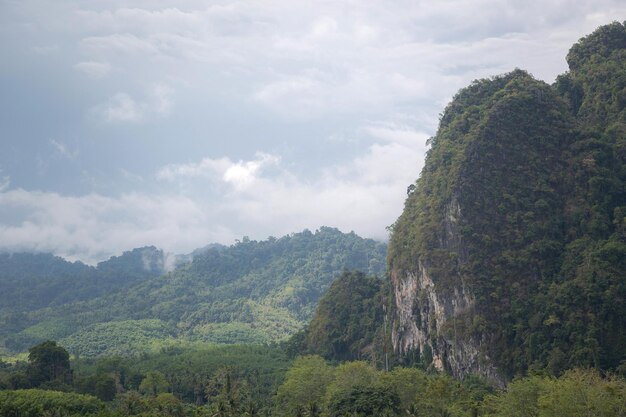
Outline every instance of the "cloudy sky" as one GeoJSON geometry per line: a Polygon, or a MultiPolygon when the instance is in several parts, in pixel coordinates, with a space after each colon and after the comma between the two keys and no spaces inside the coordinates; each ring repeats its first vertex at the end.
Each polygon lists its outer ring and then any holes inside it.
{"type": "Polygon", "coordinates": [[[523,68],[547,83],[566,70],[565,56],[571,44],[600,25],[626,18],[626,4],[621,0],[499,1],[493,0],[392,1],[382,0],[309,1],[285,0],[201,1],[0,0],[0,250],[46,251],[92,263],[134,247],[153,244],[170,252],[185,253],[214,241],[229,244],[245,235],[258,240],[327,225],[378,239],[387,239],[386,229],[401,213],[407,186],[416,179],[422,167],[427,138],[435,133],[440,113],[456,91],[475,79],[523,68]]]}

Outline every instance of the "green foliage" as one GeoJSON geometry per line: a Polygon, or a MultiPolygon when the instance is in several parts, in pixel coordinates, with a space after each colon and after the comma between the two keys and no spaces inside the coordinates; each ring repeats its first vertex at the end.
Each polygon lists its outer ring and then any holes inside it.
{"type": "Polygon", "coordinates": [[[597,416],[621,416],[626,414],[626,383],[623,379],[613,378],[601,378],[595,370],[577,370],[567,371],[563,376],[557,379],[537,376],[516,380],[510,384],[506,392],[486,398],[484,409],[488,417],[552,417],[569,416],[574,417],[597,416]]]}
{"type": "Polygon", "coordinates": [[[333,370],[320,356],[304,356],[296,359],[285,375],[285,381],[278,389],[275,401],[278,415],[293,415],[299,407],[303,408],[307,405],[315,403],[318,408],[322,403],[327,387],[334,378],[333,370]]]}
{"type": "Polygon", "coordinates": [[[364,416],[399,416],[403,415],[418,416],[445,416],[474,417],[479,411],[486,393],[493,392],[483,381],[475,377],[468,377],[463,383],[445,375],[429,374],[414,368],[397,368],[390,372],[383,372],[362,361],[342,363],[333,369],[318,356],[307,356],[296,359],[287,373],[284,383],[279,387],[275,402],[274,414],[280,416],[305,415],[306,411],[311,409],[325,417],[353,415],[364,416]]]}
{"type": "Polygon", "coordinates": [[[381,380],[384,385],[389,387],[398,395],[400,403],[400,410],[408,410],[419,394],[425,391],[428,381],[428,375],[420,369],[414,368],[409,368],[397,367],[390,372],[382,375],[381,380]]]}
{"type": "Polygon", "coordinates": [[[233,346],[217,346],[207,349],[192,350],[177,348],[154,356],[132,361],[124,358],[101,359],[95,363],[85,362],[80,367],[83,379],[92,377],[110,390],[138,370],[143,373],[141,389],[145,396],[126,386],[121,393],[110,392],[107,405],[93,396],[41,390],[0,391],[0,415],[8,417],[17,416],[119,417],[134,416],[204,417],[219,416],[305,416],[309,417],[382,416],[501,417],[523,417],[584,416],[612,417],[626,414],[626,380],[617,376],[601,377],[596,370],[571,370],[560,377],[536,376],[515,379],[505,391],[495,392],[481,379],[469,375],[462,382],[444,374],[429,374],[414,368],[396,368],[390,372],[381,371],[362,361],[348,362],[332,367],[319,356],[298,357],[285,373],[285,355],[267,347],[233,346]],[[193,383],[201,397],[188,396],[182,388],[193,383]]]}
{"type": "Polygon", "coordinates": [[[346,394],[351,392],[358,387],[367,387],[375,385],[379,382],[380,376],[380,372],[368,363],[361,361],[356,361],[352,362],[345,362],[336,367],[334,371],[334,377],[326,388],[324,402],[327,408],[339,398],[344,398],[346,394]]]}
{"type": "Polygon", "coordinates": [[[314,315],[306,331],[302,344],[301,351],[320,355],[330,360],[340,361],[367,358],[377,360],[376,352],[374,345],[376,337],[382,338],[381,329],[383,318],[382,306],[385,294],[383,282],[374,277],[366,277],[364,273],[356,272],[344,272],[330,287],[321,299],[314,315]]]}
{"type": "Polygon", "coordinates": [[[10,309],[14,311],[28,311],[52,305],[58,305],[79,300],[87,300],[161,274],[164,270],[163,259],[163,252],[153,247],[145,247],[126,252],[120,256],[98,264],[97,269],[78,262],[71,263],[49,254],[30,254],[26,253],[0,254],[0,282],[5,290],[0,295],[0,305],[4,309],[10,309]]]}
{"type": "MultiPolygon", "coordinates": [[[[605,369],[616,369],[626,353],[626,283],[626,221],[626,181],[626,28],[620,23],[613,23],[580,40],[569,53],[570,72],[560,77],[552,87],[519,70],[490,79],[476,81],[456,95],[443,114],[437,135],[432,137],[424,168],[405,204],[404,212],[393,226],[389,247],[389,263],[392,277],[397,281],[416,271],[419,263],[428,271],[442,300],[462,289],[469,289],[476,301],[473,310],[449,321],[455,323],[455,338],[481,340],[486,354],[505,377],[548,366],[555,375],[574,366],[595,366],[605,369]]],[[[429,327],[416,314],[414,318],[420,327],[429,327]]],[[[445,327],[437,337],[450,337],[445,327]]]]}
{"type": "Polygon", "coordinates": [[[392,415],[399,413],[400,400],[396,392],[385,386],[369,385],[371,386],[357,386],[334,397],[328,407],[328,411],[327,415],[331,417],[342,417],[346,415],[355,416],[373,416],[389,414],[392,415]]]}
{"type": "Polygon", "coordinates": [[[229,247],[212,246],[195,253],[193,259],[167,274],[159,276],[163,270],[163,253],[153,248],[138,249],[98,265],[97,269],[65,262],[59,258],[41,255],[45,262],[35,255],[0,256],[0,282],[7,282],[8,293],[15,293],[17,298],[36,298],[37,303],[6,304],[6,315],[0,313],[0,338],[11,351],[20,351],[35,343],[48,339],[56,339],[72,353],[84,356],[113,355],[129,355],[160,348],[169,339],[218,343],[268,343],[284,340],[304,327],[311,317],[320,297],[344,268],[364,270],[371,274],[383,274],[385,265],[386,246],[369,239],[363,239],[352,233],[345,234],[336,229],[323,227],[314,233],[308,231],[262,241],[245,240],[229,247]],[[35,295],[20,286],[27,276],[40,293],[35,295]],[[53,297],[57,290],[50,289],[53,282],[64,295],[60,302],[45,298],[47,292],[53,297]],[[60,272],[52,277],[53,272],[42,272],[52,265],[57,265],[60,272]],[[89,277],[74,273],[74,269],[85,272],[89,277]]]}
{"type": "Polygon", "coordinates": [[[112,401],[115,397],[117,389],[115,379],[109,375],[104,375],[102,374],[97,376],[95,381],[94,388],[94,393],[96,397],[104,401],[112,401]]]}
{"type": "Polygon", "coordinates": [[[168,390],[169,386],[168,382],[163,374],[157,371],[152,371],[147,373],[145,378],[144,378],[139,386],[139,391],[144,394],[150,395],[155,397],[159,394],[166,392],[168,390]]]}
{"type": "Polygon", "coordinates": [[[30,365],[28,369],[28,376],[32,386],[36,387],[46,383],[58,383],[62,384],[71,382],[71,374],[69,356],[68,352],[62,347],[57,345],[55,341],[47,341],[29,349],[29,354],[28,358],[30,365]]]}
{"type": "Polygon", "coordinates": [[[232,385],[242,389],[238,392],[243,398],[252,400],[260,406],[267,407],[278,386],[282,382],[290,362],[280,349],[264,346],[239,346],[235,345],[221,346],[196,345],[188,348],[173,347],[157,354],[149,355],[142,359],[132,361],[124,360],[117,367],[124,375],[124,380],[134,373],[145,374],[151,371],[157,371],[164,375],[174,395],[186,402],[204,404],[207,400],[220,394],[220,390],[209,391],[209,385],[220,386],[224,380],[224,371],[229,370],[232,385]]]}
{"type": "Polygon", "coordinates": [[[91,396],[72,393],[68,393],[32,389],[28,390],[8,391],[0,391],[0,415],[8,417],[40,417],[48,415],[51,416],[82,416],[93,415],[104,409],[104,404],[96,398],[91,396]]]}
{"type": "Polygon", "coordinates": [[[168,325],[160,320],[154,319],[145,319],[143,320],[128,320],[94,324],[84,328],[68,337],[61,339],[60,343],[71,352],[77,352],[84,357],[97,356],[128,356],[138,352],[151,350],[150,347],[159,347],[173,340],[173,335],[168,325]]]}

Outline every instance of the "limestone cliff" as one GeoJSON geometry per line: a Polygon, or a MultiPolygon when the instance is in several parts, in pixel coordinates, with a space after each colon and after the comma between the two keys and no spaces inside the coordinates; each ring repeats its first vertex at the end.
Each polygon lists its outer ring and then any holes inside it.
{"type": "Polygon", "coordinates": [[[623,358],[626,337],[607,337],[608,333],[624,334],[623,309],[614,309],[626,295],[626,227],[626,198],[624,192],[626,145],[626,29],[620,22],[602,28],[573,47],[567,59],[576,66],[551,86],[518,69],[506,75],[478,81],[460,91],[446,108],[426,159],[424,169],[407,199],[403,213],[392,227],[388,261],[395,303],[393,333],[393,347],[403,358],[418,352],[422,365],[448,371],[461,378],[475,372],[501,385],[512,376],[531,368],[547,368],[555,373],[572,366],[616,367],[623,358]]]}

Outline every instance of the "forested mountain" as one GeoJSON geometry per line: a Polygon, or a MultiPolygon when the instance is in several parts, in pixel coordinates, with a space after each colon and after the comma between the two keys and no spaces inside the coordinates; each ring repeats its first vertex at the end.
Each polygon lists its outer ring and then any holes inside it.
{"type": "Polygon", "coordinates": [[[383,354],[384,334],[383,323],[385,311],[383,307],[388,301],[388,285],[379,277],[369,276],[359,271],[346,271],[334,281],[322,297],[308,326],[301,332],[293,336],[288,345],[293,354],[315,354],[332,361],[365,360],[375,364],[384,364],[383,354]]]}
{"type": "Polygon", "coordinates": [[[421,175],[411,190],[400,218],[395,222],[389,248],[389,268],[394,288],[395,312],[394,345],[404,355],[416,349],[428,366],[450,370],[459,377],[476,372],[500,382],[527,370],[548,368],[554,375],[574,366],[616,369],[626,358],[626,169],[626,28],[619,22],[602,27],[573,46],[567,57],[570,70],[550,86],[521,70],[475,82],[458,93],[444,111],[421,175]]]}
{"type": "Polygon", "coordinates": [[[144,247],[125,252],[121,255],[99,263],[95,268],[79,262],[72,263],[50,254],[34,254],[28,253],[0,254],[0,283],[4,291],[0,292],[0,312],[21,312],[74,301],[90,299],[165,273],[165,254],[154,247],[144,247]]]}
{"type": "Polygon", "coordinates": [[[72,353],[87,356],[106,354],[129,354],[163,345],[175,340],[198,341],[221,343],[259,343],[279,341],[301,329],[311,317],[320,296],[344,269],[359,269],[380,276],[385,270],[386,245],[351,233],[345,234],[336,229],[324,227],[314,233],[308,231],[262,241],[243,240],[229,247],[211,245],[195,252],[188,262],[168,273],[163,273],[166,264],[164,254],[154,248],[138,249],[100,264],[95,269],[79,263],[69,263],[50,255],[6,254],[1,259],[5,267],[0,276],[4,286],[10,290],[3,293],[1,333],[6,349],[15,352],[22,351],[36,343],[49,339],[57,340],[72,353]]]}

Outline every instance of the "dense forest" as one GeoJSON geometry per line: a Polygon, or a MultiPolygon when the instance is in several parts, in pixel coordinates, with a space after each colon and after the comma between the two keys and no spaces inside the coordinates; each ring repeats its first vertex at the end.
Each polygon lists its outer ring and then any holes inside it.
{"type": "Polygon", "coordinates": [[[195,252],[187,262],[179,256],[179,266],[170,272],[164,274],[164,254],[154,248],[137,249],[99,264],[96,269],[79,263],[70,263],[50,255],[13,254],[0,257],[5,267],[0,274],[4,290],[2,297],[12,299],[1,303],[0,335],[8,352],[21,352],[36,343],[51,339],[56,340],[73,354],[88,356],[137,353],[143,350],[157,349],[174,341],[222,343],[265,343],[282,340],[301,329],[310,319],[320,296],[344,269],[358,269],[381,277],[385,269],[386,245],[332,228],[324,227],[314,233],[308,231],[262,241],[245,239],[229,247],[214,245],[195,252]]]}
{"type": "Polygon", "coordinates": [[[137,249],[92,267],[43,254],[0,254],[0,354],[0,417],[118,417],[133,416],[210,417],[263,416],[294,417],[399,416],[418,417],[626,417],[626,25],[612,22],[574,44],[567,58],[571,70],[549,85],[521,70],[473,83],[456,95],[443,114],[419,180],[410,186],[403,213],[392,227],[388,254],[386,245],[327,227],[263,241],[242,240],[231,246],[210,245],[189,255],[170,258],[154,247],[137,249]]]}
{"type": "Polygon", "coordinates": [[[116,417],[135,416],[209,417],[262,416],[422,416],[471,417],[476,416],[508,417],[549,416],[620,416],[626,413],[626,381],[623,377],[602,375],[592,369],[572,369],[555,378],[549,369],[513,380],[506,390],[497,390],[486,380],[473,375],[460,380],[422,365],[409,367],[397,366],[396,358],[392,358],[391,369],[386,372],[384,362],[363,354],[372,350],[382,351],[381,346],[375,347],[372,332],[382,319],[373,307],[387,291],[384,282],[359,272],[344,272],[321,299],[310,325],[304,332],[279,345],[210,345],[205,343],[164,347],[159,352],[136,355],[93,358],[70,358],[69,353],[55,342],[47,341],[30,348],[27,362],[0,363],[0,416],[37,417],[47,415],[116,417]],[[329,320],[329,313],[335,315],[335,320],[329,320]],[[358,300],[362,305],[350,304],[358,300]]]}
{"type": "Polygon", "coordinates": [[[625,363],[626,341],[626,28],[618,22],[600,28],[574,45],[567,56],[570,71],[558,77],[553,86],[537,80],[523,70],[475,82],[458,93],[444,111],[437,136],[433,137],[422,174],[412,188],[401,216],[394,225],[389,250],[390,269],[396,295],[395,345],[403,351],[418,350],[417,355],[433,357],[435,367],[448,369],[459,376],[476,371],[502,383],[516,375],[548,366],[555,375],[576,366],[613,370],[625,363]],[[411,284],[416,290],[403,292],[411,284]]]}

